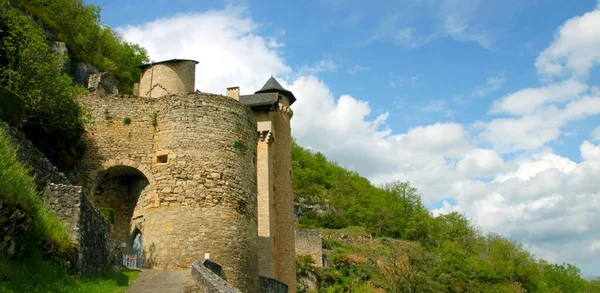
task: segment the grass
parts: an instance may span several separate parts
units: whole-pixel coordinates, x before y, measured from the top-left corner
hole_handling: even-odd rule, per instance
[[[17,262],[0,259],[0,293],[11,292],[66,292],[80,293],[89,292],[108,293],[125,292],[131,283],[137,276],[140,272],[131,270],[111,271],[104,271],[96,275],[84,278],[76,276],[70,275],[63,269],[57,266],[42,260],[40,255],[33,255],[21,262]]]
[[[6,255],[0,253],[0,293],[11,292],[125,292],[131,282],[138,275],[137,271],[124,270],[118,271],[104,271],[96,275],[84,278],[69,275],[66,268],[65,261],[43,259],[40,243],[50,243],[57,249],[67,252],[71,247],[67,230],[56,216],[45,205],[35,189],[33,178],[27,173],[27,169],[17,160],[16,154],[10,143],[5,129],[0,127],[0,198],[8,202],[17,202],[21,204],[32,218],[32,224],[16,244],[25,250],[24,258],[18,261],[6,259]]]
[[[30,215],[33,215],[33,220],[31,228],[31,235],[38,239],[43,239],[61,249],[65,251],[71,246],[68,236],[68,232],[57,217],[46,207],[35,190],[35,184],[33,178],[27,173],[27,169],[17,160],[16,154],[9,142],[5,128],[0,128],[0,196],[6,200],[12,202],[19,202],[27,209]]]

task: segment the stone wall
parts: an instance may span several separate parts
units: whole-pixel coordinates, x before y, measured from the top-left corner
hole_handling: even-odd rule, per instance
[[[176,60],[157,63],[142,68],[142,74],[139,85],[139,96],[146,97],[158,97],[171,94],[186,93],[194,92],[195,88],[195,69],[196,61],[188,60]]]
[[[301,230],[297,230],[295,236],[295,247],[297,255],[308,255],[312,256],[316,267],[323,267],[323,255],[321,235],[319,231],[315,230],[307,230],[303,229]]]
[[[49,183],[46,188],[43,194],[45,202],[55,214],[59,217],[70,233],[70,237],[78,251],[78,270],[81,275],[89,275],[97,272],[103,268],[109,267],[118,263],[119,259],[117,252],[111,225],[105,220],[102,214],[95,209],[87,198],[82,194],[81,187],[75,186]]]
[[[43,191],[47,184],[51,182],[58,184],[70,184],[66,176],[62,173],[37,149],[33,145],[30,141],[25,138],[24,134],[20,132],[15,128],[10,127],[4,122],[0,120],[0,126],[8,132],[11,143],[15,149],[20,162],[29,168],[30,175],[34,177],[37,189],[39,192]]]
[[[257,272],[257,254],[256,167],[255,163],[257,138],[255,120],[249,108],[232,99],[223,96],[207,94],[179,94],[153,98],[116,95],[80,97],[79,102],[92,113],[93,123],[86,125],[88,150],[76,168],[77,181],[84,187],[84,193],[93,198],[97,187],[107,180],[123,174],[120,170],[126,168],[135,169],[145,177],[149,184],[140,195],[133,212],[131,227],[139,230],[143,236],[144,266],[162,269],[180,269],[189,268],[193,260],[203,258],[204,253],[210,253],[211,258],[223,266],[224,275],[231,284],[246,292],[256,292],[258,288],[258,275],[249,272]]]
[[[273,144],[274,156],[274,190],[275,208],[277,212],[275,217],[277,232],[275,236],[275,249],[277,257],[275,265],[276,271],[276,278],[288,285],[289,292],[293,293],[296,292],[296,265],[295,238],[294,199],[292,188],[291,143],[291,129],[290,122],[292,115],[287,98],[283,97],[273,115],[274,133],[275,138]]]
[[[204,264],[202,261],[197,260],[192,263],[192,274],[196,280],[200,288],[200,292],[209,293],[241,293],[238,289],[231,287],[228,283],[206,266]]]
[[[16,150],[19,161],[30,169],[30,174],[34,177],[37,188],[43,199],[66,227],[70,234],[70,238],[77,249],[79,254],[77,263],[79,272],[83,275],[91,274],[115,263],[115,253],[116,249],[110,226],[82,193],[81,187],[71,185],[65,175],[59,172],[57,168],[50,163],[41,152],[34,147],[32,143],[25,138],[23,134],[14,128],[9,127],[6,123],[0,121],[0,126],[7,130],[12,143]]]
[[[259,282],[260,288],[259,292],[264,293],[288,293],[288,287],[286,284],[275,279],[264,277],[260,276],[262,277],[259,277]]]

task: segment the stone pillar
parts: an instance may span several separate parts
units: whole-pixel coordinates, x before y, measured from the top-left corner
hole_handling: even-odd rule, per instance
[[[254,113],[257,120],[259,141],[257,147],[257,187],[258,195],[257,199],[258,219],[258,235],[259,275],[270,278],[275,278],[274,264],[273,260],[275,257],[274,252],[274,241],[273,236],[275,232],[275,217],[273,191],[273,183],[274,179],[273,168],[273,151],[272,144],[274,139],[272,125],[272,112]]]
[[[273,235],[276,240],[275,251],[277,256],[275,266],[275,271],[276,279],[288,285],[289,292],[292,293],[296,292],[296,266],[295,243],[295,222],[293,210],[293,206],[294,198],[292,188],[292,180],[291,175],[292,171],[291,160],[291,132],[290,121],[293,115],[286,97],[278,102],[278,108],[273,113],[273,126],[275,139],[273,143],[274,159],[274,172],[275,176],[274,185],[274,200],[276,215],[275,219],[276,233]]]

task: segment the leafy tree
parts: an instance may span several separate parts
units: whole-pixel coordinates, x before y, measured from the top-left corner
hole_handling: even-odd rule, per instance
[[[0,54],[5,63],[0,67],[0,85],[13,91],[22,97],[25,103],[26,119],[24,126],[26,132],[37,134],[27,136],[35,142],[40,142],[42,134],[46,139],[42,145],[37,144],[56,164],[61,151],[69,151],[76,147],[83,130],[80,109],[77,103],[73,100],[73,96],[84,91],[83,89],[72,85],[70,77],[61,71],[62,63],[61,57],[52,52],[45,39],[45,35],[42,29],[34,25],[29,18],[20,11],[12,8],[8,5],[7,0],[0,0],[0,33],[4,36],[0,42]]]
[[[45,28],[51,33],[51,39],[65,42],[74,61],[81,61],[93,65],[101,71],[108,71],[113,73],[118,81],[118,87],[122,93],[131,94],[133,83],[139,80],[141,72],[138,66],[148,61],[147,51],[138,45],[125,42],[121,37],[110,28],[102,24],[100,20],[100,7],[93,5],[85,5],[82,0],[12,0],[11,3],[16,7],[27,12],[42,23]]]

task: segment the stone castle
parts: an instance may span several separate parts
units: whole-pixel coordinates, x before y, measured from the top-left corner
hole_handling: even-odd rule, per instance
[[[91,122],[86,125],[88,149],[75,169],[76,180],[94,206],[105,214],[113,224],[116,241],[121,253],[138,255],[142,262],[142,267],[173,270],[188,268],[194,260],[209,259],[222,266],[224,276],[228,283],[244,292],[258,292],[259,276],[275,279],[287,285],[289,292],[296,292],[295,233],[291,171],[291,106],[296,100],[292,92],[285,89],[272,77],[253,95],[241,95],[238,87],[226,88],[226,95],[195,92],[195,61],[175,59],[143,65],[141,81],[134,86],[134,95],[107,94],[111,89],[80,97],[79,101]]]

